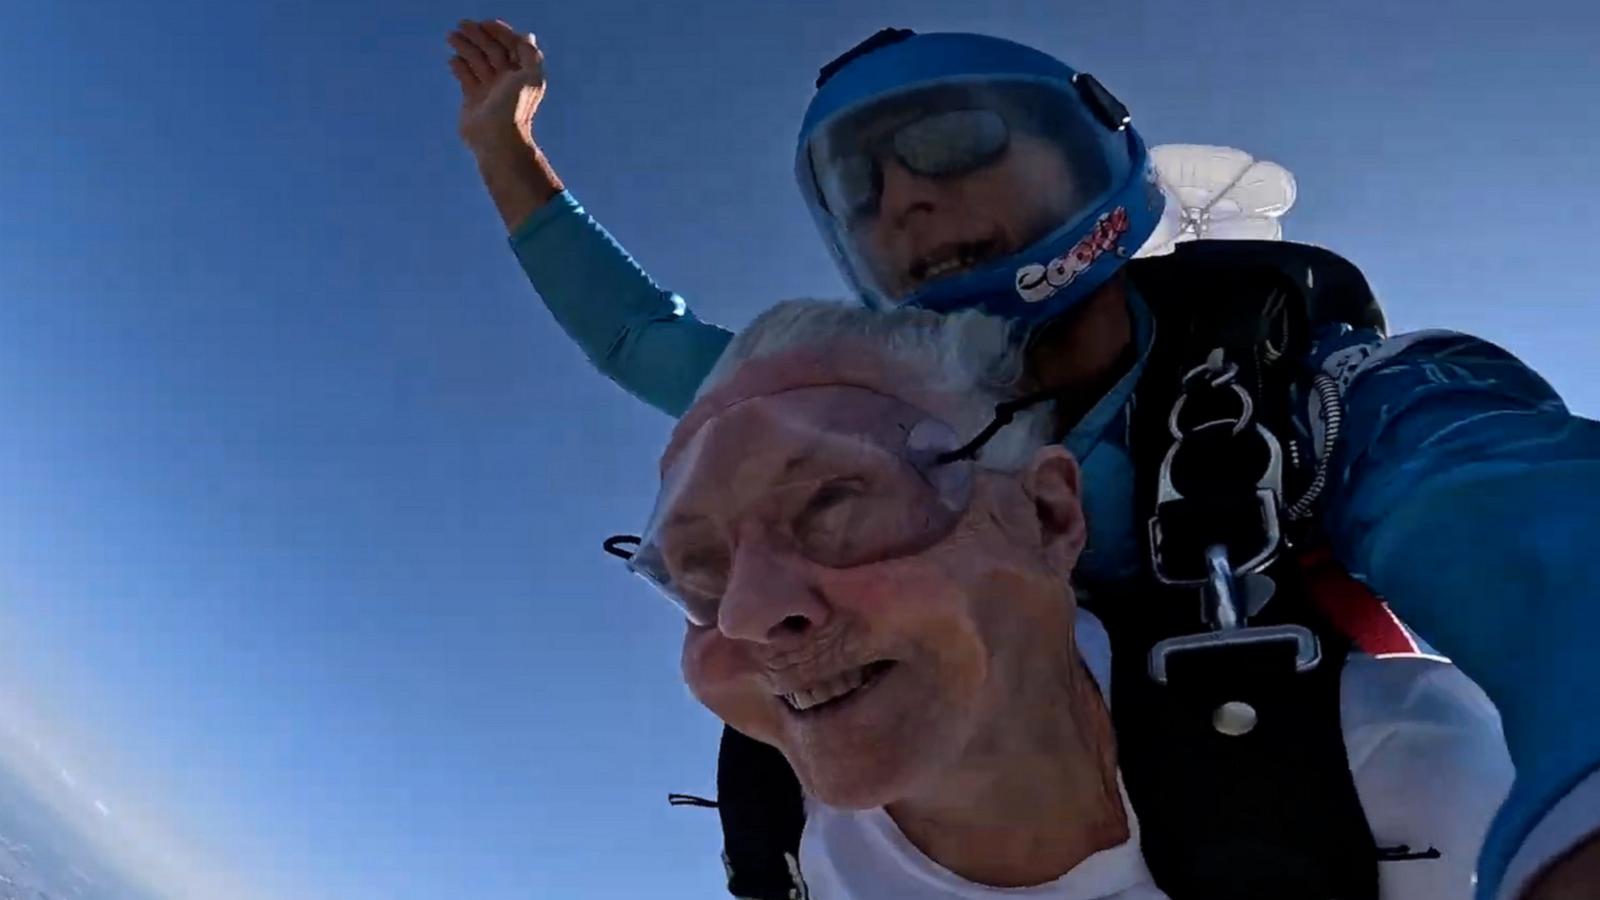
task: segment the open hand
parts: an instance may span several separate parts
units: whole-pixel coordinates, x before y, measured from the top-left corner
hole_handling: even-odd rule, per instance
[[[505,150],[524,150],[532,144],[532,122],[546,92],[543,55],[532,34],[520,35],[502,20],[472,22],[463,19],[447,40],[455,54],[448,66],[461,87],[462,97],[458,128],[463,141],[478,155]]]

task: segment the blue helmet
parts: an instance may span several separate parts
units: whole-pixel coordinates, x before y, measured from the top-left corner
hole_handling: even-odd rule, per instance
[[[1166,204],[1145,146],[1123,106],[1098,81],[1037,50],[999,38],[959,33],[920,34],[886,29],[824,68],[799,134],[795,174],[808,205],[841,269],[866,304],[877,307],[912,305],[939,311],[971,308],[1033,325],[1056,317],[1100,287],[1152,236]]]

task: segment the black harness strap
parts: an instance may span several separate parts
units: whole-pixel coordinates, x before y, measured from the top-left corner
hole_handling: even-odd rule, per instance
[[[1340,721],[1340,675],[1349,644],[1313,607],[1290,553],[1264,571],[1276,590],[1250,626],[1303,625],[1317,637],[1322,660],[1311,670],[1297,673],[1293,647],[1281,643],[1181,653],[1170,658],[1166,685],[1156,683],[1148,669],[1151,648],[1160,640],[1209,630],[1197,588],[1168,586],[1151,577],[1139,589],[1089,590],[1111,636],[1113,649],[1112,710],[1124,783],[1140,821],[1142,851],[1158,885],[1175,900],[1222,897],[1246,900],[1376,900],[1377,852],[1351,777]],[[1314,312],[1294,266],[1267,265],[1225,241],[1132,267],[1135,283],[1155,314],[1156,334],[1145,376],[1137,387],[1130,441],[1138,483],[1137,507],[1150,516],[1157,508],[1155,473],[1174,442],[1168,419],[1188,373],[1219,347],[1239,369],[1237,380],[1252,400],[1254,418],[1275,435],[1290,435],[1291,403]],[[1198,560],[1204,544],[1246,534],[1259,514],[1247,486],[1261,466],[1223,426],[1184,450],[1188,472],[1174,471],[1195,506],[1165,519],[1164,547],[1145,550]],[[1217,409],[1187,408],[1183,417],[1194,424],[1237,415],[1237,400],[1218,391]],[[1226,720],[1225,704],[1237,713],[1243,703],[1250,719],[1244,731]],[[1285,473],[1285,491],[1298,491],[1308,478],[1292,470]],[[1246,485],[1242,501],[1228,491],[1242,478]]]
[[[717,780],[718,807],[724,838],[724,861],[728,874],[728,890],[733,897],[751,900],[801,900],[804,891],[790,870],[791,860],[798,860],[799,845],[804,823],[803,798],[798,780],[779,751],[725,726],[719,752]]]
[[[1165,633],[1125,627],[1113,631],[1113,716],[1124,783],[1140,821],[1142,853],[1158,885],[1174,900],[1227,897],[1241,900],[1355,900],[1377,897],[1376,851],[1350,778],[1338,714],[1339,676],[1345,648],[1331,633],[1321,630],[1323,662],[1316,670],[1288,679],[1293,666],[1281,644],[1255,650],[1233,648],[1209,661],[1193,656],[1174,659],[1169,687],[1155,684],[1144,669],[1144,652]],[[1213,718],[1224,703],[1247,703],[1258,719],[1250,733],[1235,736],[1218,732]]]

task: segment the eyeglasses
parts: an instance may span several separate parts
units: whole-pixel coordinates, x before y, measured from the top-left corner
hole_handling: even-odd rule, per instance
[[[994,419],[971,440],[958,446],[953,428],[927,417],[905,432],[905,444],[898,448],[876,445],[857,447],[844,464],[772,484],[740,507],[740,516],[757,515],[764,524],[763,538],[776,548],[828,568],[843,569],[921,553],[946,538],[969,507],[974,463],[983,446],[1025,409],[1058,396],[1053,391],[1035,393],[996,405]],[[615,535],[603,542],[604,551],[625,561],[629,570],[647,581],[683,612],[690,622],[703,628],[713,625],[732,570],[733,549],[707,517],[684,514],[679,505],[686,490],[686,477],[675,476],[678,466],[666,476],[654,511],[642,535]]]

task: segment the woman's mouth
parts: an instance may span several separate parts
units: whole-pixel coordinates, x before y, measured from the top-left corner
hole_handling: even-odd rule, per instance
[[[881,660],[839,674],[795,692],[780,695],[790,710],[799,715],[815,715],[827,710],[837,708],[863,694],[881,680],[897,663],[892,660]]]

